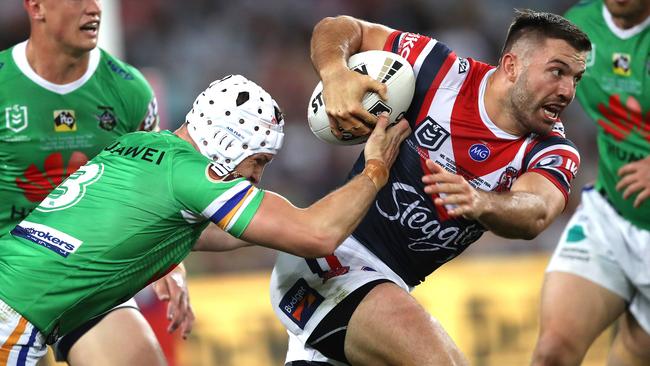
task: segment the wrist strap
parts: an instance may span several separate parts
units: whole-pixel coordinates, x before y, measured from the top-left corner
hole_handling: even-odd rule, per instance
[[[378,192],[387,182],[389,173],[385,163],[381,160],[377,159],[370,159],[365,162],[365,167],[362,173],[369,177],[374,184]]]

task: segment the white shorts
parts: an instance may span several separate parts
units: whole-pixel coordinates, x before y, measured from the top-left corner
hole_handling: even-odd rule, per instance
[[[582,193],[580,206],[569,221],[547,268],[547,272],[555,271],[571,273],[587,279],[617,294],[629,303],[629,309],[644,330],[650,334],[650,232],[636,227],[619,215],[604,197],[593,188],[585,188]]]
[[[40,359],[44,357],[47,351],[44,335],[28,321],[7,304],[0,300],[0,344],[2,345],[0,349],[0,365],[21,366],[30,366],[35,365]]]
[[[306,342],[316,327],[327,314],[350,293],[367,283],[378,280],[388,280],[409,291],[411,290],[401,278],[366,248],[350,236],[337,249],[332,256],[315,259],[307,259],[284,253],[279,253],[271,278],[270,292],[272,306],[277,316],[289,332],[289,346],[286,362],[301,360],[329,362],[335,365],[341,364],[327,358],[306,344]]]

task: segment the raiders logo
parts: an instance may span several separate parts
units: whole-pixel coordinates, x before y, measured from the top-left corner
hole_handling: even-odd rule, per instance
[[[99,123],[99,127],[107,131],[112,131],[115,127],[117,123],[117,120],[113,111],[113,108],[109,106],[98,106],[99,111],[100,109],[100,114],[95,116]]]

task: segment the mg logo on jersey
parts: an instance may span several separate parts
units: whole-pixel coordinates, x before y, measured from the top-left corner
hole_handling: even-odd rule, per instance
[[[631,76],[630,64],[631,66],[631,57],[629,54],[619,53],[615,53],[612,55],[613,65],[613,72],[618,75],[625,76]]]
[[[443,143],[451,134],[429,117],[426,118],[418,127],[415,134],[418,144],[422,147],[432,151],[438,150]]]
[[[287,292],[281,300],[279,304],[281,311],[285,314],[296,324],[303,330],[307,322],[314,313],[317,308],[323,301],[324,297],[308,285],[304,279],[300,278]]]
[[[488,147],[482,144],[474,144],[470,147],[469,152],[469,154],[471,159],[478,162],[482,162],[486,160],[490,155],[490,151]]]
[[[21,106],[16,104],[12,106],[5,108],[6,127],[11,130],[15,132],[19,132],[25,129],[28,125],[28,114],[26,106]]]
[[[53,112],[54,118],[54,125],[55,123],[54,130],[57,132],[71,132],[77,130],[75,114],[75,110],[56,110]]]

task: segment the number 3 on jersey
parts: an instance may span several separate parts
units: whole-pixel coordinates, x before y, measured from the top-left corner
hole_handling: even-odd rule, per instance
[[[103,172],[104,168],[103,164],[89,164],[81,167],[50,193],[36,209],[37,211],[47,212],[65,209],[70,207],[79,202],[86,192],[86,188],[100,178]]]

